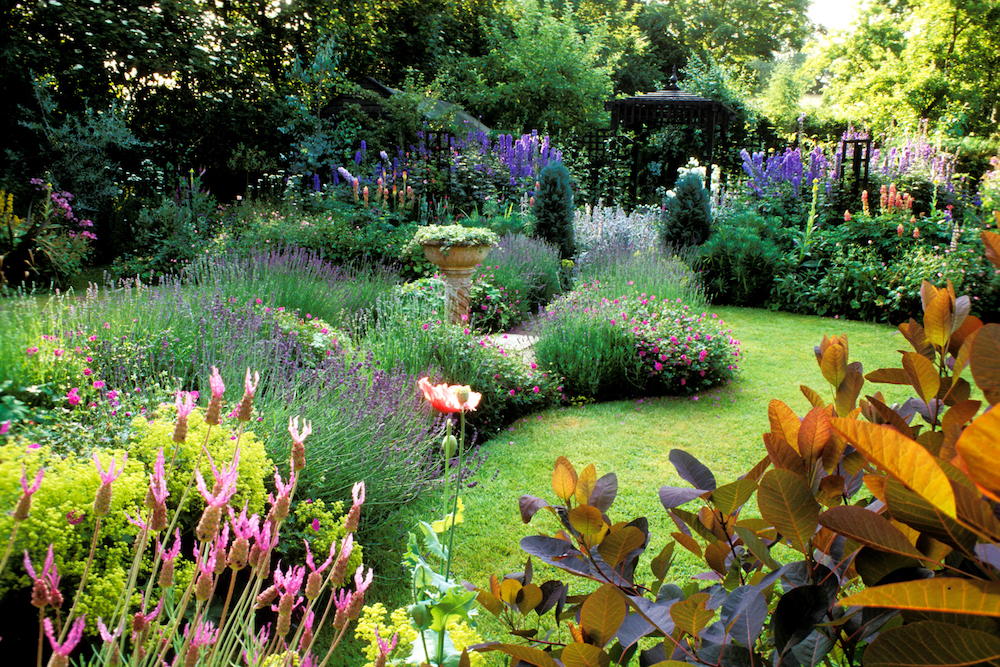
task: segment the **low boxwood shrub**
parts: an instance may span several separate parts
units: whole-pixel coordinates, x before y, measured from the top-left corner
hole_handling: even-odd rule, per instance
[[[571,292],[551,305],[537,325],[538,340],[534,349],[539,366],[563,378],[564,393],[570,396],[582,396],[602,399],[631,394],[688,394],[732,380],[738,369],[739,343],[715,315],[695,311],[678,301],[669,301],[646,295],[610,297],[599,283],[591,283]]]

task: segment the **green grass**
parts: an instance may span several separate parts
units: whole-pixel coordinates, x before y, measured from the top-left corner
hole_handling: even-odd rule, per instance
[[[458,575],[482,587],[491,576],[522,570],[526,556],[517,546],[521,537],[538,531],[552,533],[557,527],[548,512],[540,512],[529,527],[520,522],[516,499],[524,493],[555,500],[551,488],[552,467],[557,456],[564,455],[579,469],[593,461],[599,475],[612,471],[618,475],[619,497],[609,514],[612,522],[647,516],[652,536],[650,551],[657,552],[675,529],[659,502],[657,492],[661,485],[686,486],[667,459],[670,449],[683,448],[708,466],[721,484],[734,480],[766,455],[761,436],[768,430],[767,403],[772,399],[782,400],[801,416],[811,407],[798,388],[803,383],[826,395],[827,391],[812,350],[825,334],[848,334],[851,359],[863,361],[866,371],[899,363],[897,349],[905,344],[893,327],[740,308],[715,308],[715,312],[732,327],[732,334],[742,342],[741,378],[735,383],[694,397],[638,399],[548,410],[521,420],[482,447],[491,456],[476,480],[479,485],[465,495],[465,522],[459,528],[455,557]],[[680,558],[670,577],[679,582],[697,571],[693,559]],[[904,390],[866,385],[862,395],[882,389],[890,402],[905,399]],[[414,520],[431,514],[434,500],[408,508]],[[540,582],[556,574],[535,562]],[[747,512],[757,509],[752,501]],[[489,623],[487,629],[501,631]]]

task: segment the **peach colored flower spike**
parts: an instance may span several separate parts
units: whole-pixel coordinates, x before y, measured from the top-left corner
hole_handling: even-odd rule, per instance
[[[434,408],[444,413],[453,413],[476,409],[482,397],[480,393],[472,392],[468,386],[452,385],[443,384],[433,385],[429,382],[429,378],[425,377],[419,380],[418,384],[424,395]],[[468,398],[463,402],[459,397],[460,392],[468,392]]]

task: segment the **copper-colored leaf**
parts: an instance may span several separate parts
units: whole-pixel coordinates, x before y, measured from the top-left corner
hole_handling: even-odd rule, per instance
[[[962,348],[968,344],[970,347],[975,335],[984,324],[977,316],[968,315],[965,319],[952,335],[949,345],[949,352],[958,360],[955,365],[953,371],[956,376],[960,374],[964,368],[968,360],[967,353],[963,364],[962,361]]]
[[[494,616],[498,616],[504,608],[502,601],[495,595],[488,591],[481,589],[477,589],[477,595],[476,600]]]
[[[991,542],[1000,542],[1000,522],[993,512],[992,507],[977,491],[969,489],[960,484],[953,484],[956,498],[958,519],[965,526]]]
[[[847,350],[842,346],[838,344],[834,344],[829,346],[823,353],[820,366],[824,379],[835,388],[839,387],[847,373]]]
[[[854,410],[857,403],[857,399],[864,385],[864,379],[860,372],[849,369],[843,381],[836,391],[835,396],[835,403],[837,412],[839,416],[844,417],[848,416],[851,411]]]
[[[955,517],[955,502],[950,483],[933,456],[923,447],[890,428],[853,420],[839,418],[832,420],[833,429],[844,437],[871,461],[893,475],[950,517]]]
[[[500,585],[500,599],[508,604],[512,605],[516,604],[516,599],[522,588],[521,583],[515,579],[511,578],[507,578],[502,581]]]
[[[721,542],[720,544],[710,544],[706,546],[704,556],[707,565],[714,571],[719,574],[724,576],[727,571],[725,560],[731,550]]]
[[[663,580],[672,564],[676,542],[668,542],[658,555],[653,558],[650,565],[652,573],[655,579],[659,581]]]
[[[609,667],[611,660],[610,656],[601,649],[592,645],[573,642],[569,644],[563,649],[560,658],[565,667]]]
[[[812,389],[804,385],[800,385],[800,390],[813,407],[821,407],[825,406],[825,401],[819,393]]]
[[[830,509],[819,516],[819,523],[859,543],[883,551],[919,558],[923,555],[911,544],[904,534],[897,529],[885,517],[864,508],[853,506],[842,506]]]
[[[877,397],[868,396],[867,399],[872,408],[889,424],[896,430],[908,438],[913,438],[913,431],[903,418]]]
[[[901,522],[920,533],[923,538],[935,540],[952,548],[958,549],[967,554],[971,554],[976,541],[976,536],[959,523],[957,519],[946,514],[918,494],[906,488],[901,482],[894,478],[888,478],[885,487],[885,501],[894,520]],[[929,555],[930,545],[918,540],[917,548]]]
[[[616,587],[609,584],[604,584],[588,597],[583,603],[580,613],[580,625],[590,639],[599,647],[603,647],[614,637],[624,620],[627,610],[627,605]]]
[[[703,554],[700,544],[691,536],[680,532],[675,532],[671,534],[674,539],[689,551],[696,555],[699,559]]]
[[[573,508],[569,512],[569,520],[571,525],[575,529],[582,535],[591,535],[599,533],[606,526],[601,511],[592,506],[586,505],[581,505]]]
[[[953,295],[946,289],[939,289],[924,307],[924,329],[927,340],[939,350],[945,350],[949,341],[953,327],[955,314],[954,310],[955,304]],[[925,281],[925,286],[930,284]]]
[[[517,644],[505,644],[499,643],[488,645],[485,650],[492,651],[499,651],[517,660],[536,667],[558,667],[558,663],[553,659],[549,653],[530,647]]]
[[[903,369],[890,368],[886,369],[878,369],[865,375],[865,379],[871,382],[878,383],[882,383],[900,385],[908,385],[911,383],[909,377]]]
[[[985,247],[985,254],[988,260],[992,262],[996,266],[1000,269],[1000,234],[985,231],[981,231],[981,238]]]
[[[866,649],[864,655],[864,667],[952,667],[995,664],[1000,657],[1000,639],[989,633],[948,623],[932,621],[921,621],[890,629],[882,633]]]
[[[685,600],[674,603],[670,608],[670,614],[676,628],[692,636],[697,636],[715,616],[714,610],[705,609],[705,605],[709,598],[708,593],[696,593]]]
[[[629,553],[642,546],[645,541],[645,535],[635,526],[626,525],[622,528],[611,532],[599,545],[598,550],[604,562],[614,567],[619,565]]]
[[[595,466],[592,462],[584,468],[580,473],[576,482],[575,493],[576,500],[578,505],[585,505],[589,504],[590,496],[595,487],[597,479]]]
[[[776,468],[789,470],[803,476],[807,475],[808,471],[804,461],[795,450],[792,445],[788,444],[781,436],[770,433],[763,433],[763,440],[771,462]]]
[[[817,527],[817,518],[821,510],[805,480],[792,472],[778,469],[769,471],[761,479],[757,495],[758,505],[762,517],[767,520],[786,538],[790,541],[793,548],[802,553],[811,553],[810,541]]]
[[[770,401],[768,408],[768,416],[772,434],[782,439],[793,448],[797,447],[798,437],[798,432],[800,425],[800,420],[791,409],[786,404],[779,400],[775,399]]]
[[[771,555],[769,550],[761,538],[748,527],[740,525],[736,525],[734,530],[748,550],[768,568],[775,571],[779,566]]]
[[[899,330],[911,345],[914,350],[931,360],[935,359],[935,351],[932,345],[927,339],[923,327],[912,318],[908,321],[910,322],[899,324]]]
[[[911,384],[917,392],[921,399],[926,402],[936,397],[941,385],[940,377],[932,362],[925,357],[915,352],[906,352],[902,358],[902,364]]]
[[[577,475],[571,463],[563,456],[559,456],[556,461],[553,473],[552,482],[553,491],[563,502],[568,504],[570,500],[574,496],[577,479]]]
[[[889,584],[870,588],[838,601],[843,606],[869,606],[926,611],[959,613],[1000,617],[1000,582],[946,577],[935,578]]]
[[[522,588],[517,596],[516,605],[522,614],[526,614],[536,608],[543,600],[543,594],[540,588],[535,584],[528,584]]]
[[[823,506],[831,507],[839,505],[844,502],[844,487],[845,481],[843,477],[839,475],[827,475],[820,480],[819,489],[817,494],[817,498]]]
[[[754,467],[743,476],[743,478],[757,482],[766,470],[770,467],[771,463],[769,456],[766,456],[758,462]]]
[[[811,468],[814,462],[820,459],[823,449],[829,441],[831,433],[830,418],[827,412],[822,408],[814,407],[806,414],[801,423],[798,434],[798,449],[807,466]]]
[[[710,500],[716,509],[725,515],[734,514],[753,494],[758,489],[755,481],[746,477],[719,487],[711,493]]]
[[[990,323],[979,330],[972,345],[970,356],[970,363],[974,380],[990,404],[994,405],[1000,402],[1000,324]]]
[[[994,408],[979,416],[966,427],[955,445],[955,450],[961,459],[963,468],[973,482],[985,493],[994,499],[1000,498],[1000,442],[1000,409]]]

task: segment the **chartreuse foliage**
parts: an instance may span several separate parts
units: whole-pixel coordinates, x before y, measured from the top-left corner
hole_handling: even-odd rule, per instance
[[[599,477],[592,463],[578,472],[564,456],[557,459],[552,478],[553,502],[525,494],[518,504],[526,524],[544,507],[558,520],[556,534],[524,537],[521,548],[546,564],[598,584],[589,594],[571,595],[565,581],[534,582],[530,556],[524,571],[491,581],[477,593],[481,603],[527,643],[490,642],[476,648],[505,653],[521,663],[543,667],[627,664],[638,654],[638,664],[665,667],[682,663],[735,667],[763,665],[964,665],[993,663],[1000,659],[1000,415],[990,408],[1000,402],[1000,324],[985,324],[969,314],[969,299],[925,283],[922,293],[924,321],[903,323],[899,329],[913,350],[901,352],[901,368],[880,369],[865,375],[861,363],[850,360],[847,337],[825,337],[814,351],[828,392],[800,387],[814,407],[801,417],[777,399],[768,406],[770,429],[763,437],[768,455],[738,480],[721,485],[707,467],[682,450],[671,450],[669,459],[689,487],[661,487],[658,497],[676,527],[668,544],[650,552],[649,572],[637,566],[651,545],[647,518],[618,521],[609,515],[619,487],[614,473]],[[678,547],[692,552],[708,569],[683,588],[666,580]],[[901,405],[886,406],[880,391],[862,397],[865,381],[908,385],[918,395]],[[569,632],[542,638],[525,620],[551,611]],[[1000,235],[983,234],[990,259],[1000,267]],[[972,384],[962,376],[967,369],[989,406],[971,398]],[[755,495],[759,517],[740,516]]]

